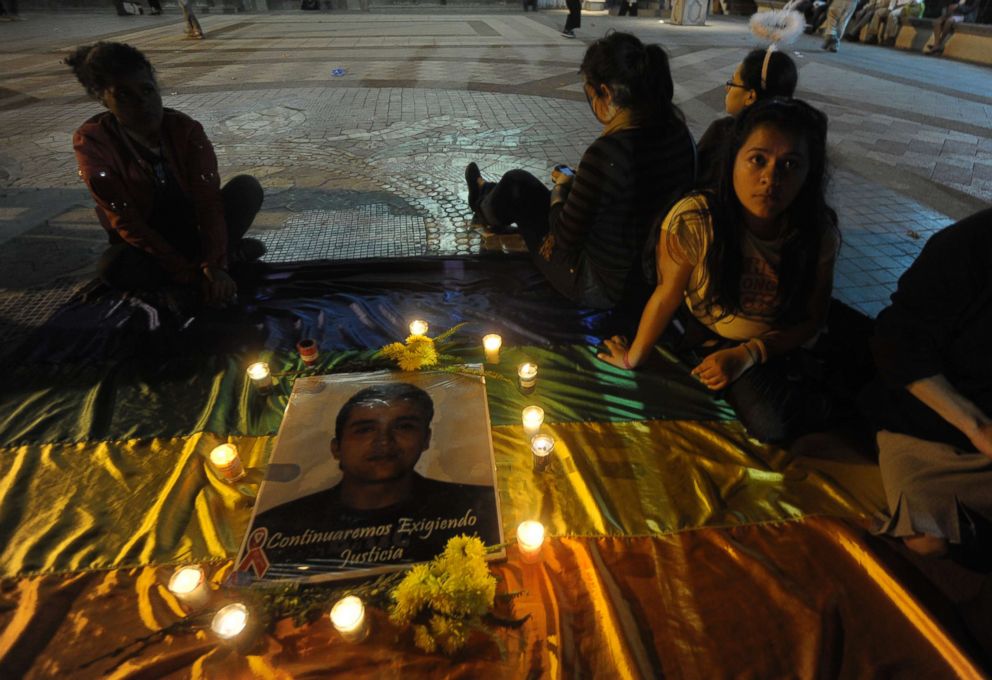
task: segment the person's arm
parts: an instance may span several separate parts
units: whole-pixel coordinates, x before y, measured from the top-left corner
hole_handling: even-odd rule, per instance
[[[815,284],[808,305],[807,320],[792,326],[775,330],[736,346],[711,353],[693,369],[692,374],[712,390],[720,390],[732,383],[756,363],[763,363],[773,356],[783,355],[800,346],[815,336],[824,325],[829,306],[832,288],[834,263],[836,258],[835,256],[822,260],[818,266]]]
[[[624,180],[618,167],[610,158],[621,152],[617,141],[607,136],[598,139],[586,150],[571,182],[556,186],[552,193],[549,215],[549,236],[547,242],[554,247],[573,252],[581,251],[600,211],[600,205],[622,192]]]
[[[663,229],[659,237],[656,256],[658,275],[658,282],[643,311],[634,340],[628,348],[625,338],[618,336],[603,341],[608,352],[597,354],[599,358],[617,367],[631,369],[641,365],[648,357],[652,348],[667,327],[683,300],[692,270],[693,265],[674,239]]]
[[[934,411],[942,418],[967,436],[979,452],[992,458],[992,419],[966,397],[958,392],[942,373],[910,383],[906,389],[916,398]]]
[[[126,243],[145,252],[157,260],[176,282],[190,283],[196,278],[197,266],[172,246],[155,230],[148,225],[143,215],[138,212],[125,179],[119,175],[109,157],[109,152],[100,148],[99,142],[76,131],[73,140],[74,150],[80,174],[87,186],[94,200],[108,220],[110,228]]]

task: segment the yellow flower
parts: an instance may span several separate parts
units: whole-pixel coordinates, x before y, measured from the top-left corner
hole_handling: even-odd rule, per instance
[[[382,355],[391,360],[396,361],[401,370],[408,371],[415,371],[438,364],[438,354],[433,340],[424,336],[411,336],[407,338],[405,343],[392,343],[381,348]]]
[[[428,653],[433,653],[437,648],[437,643],[428,630],[426,626],[418,625],[413,626],[414,634],[414,642],[417,647]]]
[[[429,653],[439,648],[447,654],[453,654],[465,644],[470,629],[481,625],[480,618],[492,608],[496,590],[496,581],[485,560],[485,545],[477,538],[462,535],[450,538],[443,553],[427,564],[418,565],[412,568],[392,593],[394,604],[391,615],[393,621],[401,625],[409,624],[423,614],[430,614],[427,628],[420,625],[413,627],[416,645]]]
[[[394,605],[391,617],[394,622],[401,625],[408,623],[417,616],[421,609],[437,596],[439,589],[437,581],[430,572],[429,565],[420,563],[412,568],[392,593]]]
[[[454,619],[439,615],[433,615],[429,622],[431,636],[447,655],[452,655],[461,649],[467,641],[468,635],[468,628],[464,621]]]
[[[383,347],[382,350],[383,355],[392,360],[397,360],[405,354],[406,348],[404,344],[397,342],[395,342]]]
[[[447,562],[453,562],[457,560],[475,560],[480,559],[484,560],[485,556],[485,546],[479,538],[474,536],[459,535],[451,538],[448,542],[443,554],[443,559]]]

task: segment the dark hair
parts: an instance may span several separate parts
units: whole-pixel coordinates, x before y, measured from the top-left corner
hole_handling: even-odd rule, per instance
[[[147,69],[154,79],[154,69],[143,53],[128,44],[112,42],[99,42],[93,45],[82,46],[66,57],[62,62],[71,68],[77,79],[91,97],[98,99],[114,78],[140,72]]]
[[[426,391],[414,385],[407,383],[399,382],[372,386],[361,390],[348,399],[338,412],[335,423],[335,437],[339,439],[351,413],[356,407],[374,404],[378,402],[389,404],[393,402],[406,400],[412,402],[419,407],[424,416],[425,427],[429,427],[434,415],[434,404],[432,399]]]
[[[636,37],[628,33],[611,31],[591,44],[586,51],[579,71],[589,84],[598,90],[603,85],[608,85],[614,93],[614,100],[618,106],[630,109],[636,117],[646,122],[684,121],[681,111],[672,103],[674,87],[667,55],[659,45],[645,45]]]
[[[779,276],[779,292],[781,296],[781,320],[796,322],[806,318],[808,301],[813,291],[822,240],[826,231],[833,231],[839,243],[836,214],[825,202],[827,116],[803,101],[796,99],[772,98],[757,102],[738,116],[729,142],[725,147],[721,175],[709,202],[713,225],[712,241],[706,256],[706,269],[711,296],[708,303],[720,305],[729,314],[740,310],[740,282],[742,270],[742,228],[744,216],[733,185],[734,164],[739,150],[755,129],[765,126],[799,135],[807,141],[809,167],[804,184],[783,215],[786,223],[795,227],[787,237],[782,249]]]
[[[768,52],[762,49],[751,50],[741,63],[740,75],[742,84],[747,88],[755,91],[758,100],[770,97],[793,97],[798,81],[798,73],[794,60],[785,53],[780,51],[774,51],[770,53],[765,82],[762,87],[762,72],[766,56]]]

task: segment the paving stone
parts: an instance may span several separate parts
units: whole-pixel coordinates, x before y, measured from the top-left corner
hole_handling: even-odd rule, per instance
[[[27,14],[29,21],[4,26],[5,69],[0,74],[0,240],[7,241],[0,268],[28,262],[39,282],[31,289],[0,291],[0,330],[40,323],[74,288],[64,279],[67,262],[75,266],[105,237],[89,211],[70,150],[72,130],[99,110],[53,57],[75,45],[109,36],[144,49],[156,65],[166,103],[200,120],[214,143],[225,179],[244,171],[261,178],[267,198],[254,229],[269,246],[268,261],[471,254],[488,248],[508,253],[520,248],[519,238],[486,236],[471,228],[462,169],[473,159],[491,180],[516,167],[549,181],[550,168],[560,161],[574,165],[599,132],[582,92],[578,66],[588,41],[617,26],[667,48],[675,75],[677,100],[697,133],[723,112],[724,83],[752,43],[743,21],[714,16],[707,31],[662,25],[655,21],[590,17],[576,42],[558,36],[562,14],[405,13],[401,16],[336,13],[312,18],[296,12],[202,17],[208,41],[184,42],[168,9],[165,17],[145,17],[139,22],[96,13]],[[893,279],[919,251],[928,236],[953,220],[932,202],[944,187],[992,201],[992,155],[988,69],[940,60],[921,60],[892,49],[845,50],[833,56],[817,50],[816,40],[803,35],[797,44],[801,93],[831,116],[830,145],[844,154],[844,164],[835,167],[829,193],[847,243],[838,262],[837,289],[857,308],[876,311]],[[25,246],[22,238],[46,222],[75,236],[65,239],[66,254]],[[935,188],[903,194],[908,179]],[[868,173],[868,160],[887,168],[883,175]],[[31,314],[19,311],[30,298]]]

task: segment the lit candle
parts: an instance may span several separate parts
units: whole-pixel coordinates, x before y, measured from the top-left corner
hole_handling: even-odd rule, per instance
[[[359,643],[368,637],[370,630],[368,619],[365,615],[365,608],[361,599],[355,596],[348,596],[337,601],[330,611],[330,619],[335,628],[341,635],[344,640],[350,643]]]
[[[538,406],[531,405],[526,407],[522,411],[522,422],[526,433],[532,435],[538,432],[544,420],[544,410]]]
[[[526,362],[518,365],[518,376],[520,389],[525,392],[530,392],[535,388],[538,370],[537,364],[530,362]]]
[[[237,481],[246,475],[236,447],[228,443],[224,443],[216,447],[210,452],[209,457],[211,462],[219,474],[227,481]]]
[[[192,609],[198,609],[204,606],[209,599],[209,590],[207,586],[203,570],[198,566],[185,566],[177,569],[173,574],[168,584],[168,589],[182,602]]]
[[[306,366],[311,366],[315,364],[319,356],[319,349],[315,340],[307,338],[302,340],[297,343],[297,348],[300,356]]]
[[[227,640],[235,637],[241,633],[246,627],[248,623],[248,611],[244,604],[239,603],[235,603],[226,606],[217,611],[212,620],[211,624],[211,628],[216,635],[222,639]]]
[[[502,342],[501,336],[497,334],[489,334],[483,337],[483,343],[485,351],[486,362],[492,364],[499,364],[499,353]]]
[[[273,384],[273,380],[267,363],[263,362],[257,362],[250,365],[247,370],[249,376],[258,390],[263,393],[267,392]]]
[[[426,335],[429,329],[429,324],[423,320],[418,319],[413,321],[409,324],[409,330],[411,335],[416,336],[421,336]]]
[[[540,560],[541,550],[544,540],[545,534],[545,530],[542,524],[536,521],[529,520],[523,522],[518,526],[517,535],[518,545],[522,560],[526,563],[534,563]]]
[[[543,471],[547,466],[551,459],[551,454],[555,445],[555,441],[553,437],[545,434],[538,434],[531,439],[534,470],[538,472]]]

